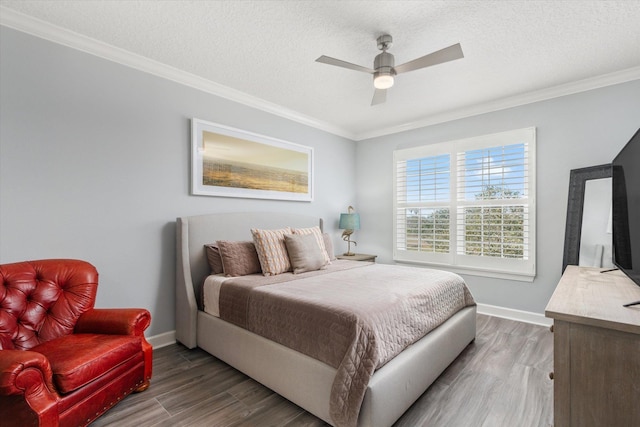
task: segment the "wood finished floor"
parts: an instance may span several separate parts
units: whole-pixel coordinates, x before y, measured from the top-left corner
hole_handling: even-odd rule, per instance
[[[553,425],[553,383],[548,376],[553,367],[553,340],[548,328],[478,314],[477,337],[432,385],[396,423],[394,427],[513,427],[545,427]],[[200,349],[189,350],[179,344],[154,350],[154,372],[150,388],[145,392],[131,395],[93,423],[91,427],[202,426],[212,427],[267,426],[328,426],[324,422]]]

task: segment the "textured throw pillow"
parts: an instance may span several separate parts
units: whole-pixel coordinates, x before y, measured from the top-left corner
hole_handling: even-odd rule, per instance
[[[328,255],[330,261],[332,261],[336,259],[335,252],[334,252],[332,239],[328,233],[323,233],[323,239],[327,255]]]
[[[258,255],[263,275],[267,276],[280,274],[285,272],[290,271],[291,267],[284,240],[284,234],[291,234],[291,229],[287,226],[286,228],[273,230],[251,229],[253,239]]]
[[[294,234],[306,235],[307,234],[313,235],[316,240],[318,245],[322,250],[322,251],[325,256],[326,263],[330,263],[331,259],[327,252],[325,242],[323,237],[322,232],[318,226],[313,227],[305,228],[297,228],[292,230]]]
[[[254,243],[249,241],[218,241],[217,243],[222,261],[223,269],[225,275],[234,277],[257,273],[261,273],[261,267],[256,249]]]
[[[326,253],[319,245],[313,234],[293,234],[284,236],[286,246],[294,274],[322,269],[327,265]]]
[[[208,261],[210,268],[212,274],[219,274],[223,273],[223,269],[222,260],[220,254],[219,249],[216,244],[206,244],[205,247]]]

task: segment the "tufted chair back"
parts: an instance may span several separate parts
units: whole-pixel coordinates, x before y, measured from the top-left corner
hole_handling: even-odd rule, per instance
[[[72,333],[79,317],[94,306],[98,282],[98,274],[96,268],[84,261],[64,259],[48,259],[50,260],[31,261],[0,265],[0,350],[28,350],[44,342]]]

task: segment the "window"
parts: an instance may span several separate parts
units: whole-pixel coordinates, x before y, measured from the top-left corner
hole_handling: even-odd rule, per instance
[[[529,128],[444,143],[394,151],[394,259],[398,261],[423,263],[450,267],[465,273],[532,281],[535,275],[535,128]]]

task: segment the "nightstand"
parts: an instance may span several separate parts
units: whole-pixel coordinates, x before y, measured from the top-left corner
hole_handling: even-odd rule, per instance
[[[362,261],[366,261],[375,262],[377,255],[365,254],[356,254],[352,256],[342,255],[337,255],[336,258],[338,259],[345,260]]]

